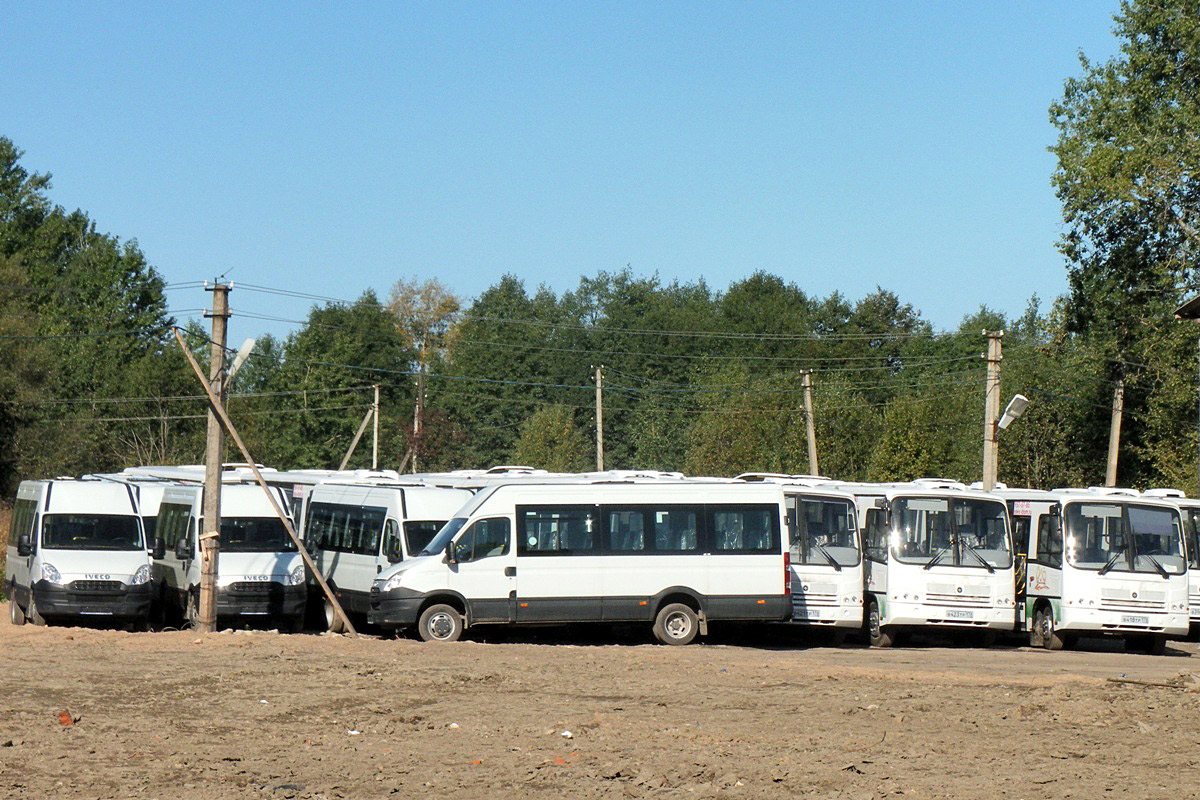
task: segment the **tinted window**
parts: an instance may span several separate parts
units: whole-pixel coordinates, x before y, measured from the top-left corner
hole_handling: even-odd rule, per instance
[[[755,552],[759,553],[780,552],[780,543],[777,506],[756,506],[736,508],[710,508],[710,526],[714,552]]]
[[[886,562],[887,546],[888,548],[886,522],[886,514],[884,509],[873,508],[867,510],[866,519],[866,555],[872,560],[879,562]]]
[[[522,507],[517,510],[519,533],[518,553],[525,555],[548,554],[587,554],[594,551],[598,530],[596,522],[597,510],[593,507],[542,507],[536,508]]]
[[[427,547],[446,521],[406,521],[404,525],[404,531],[407,553],[419,553]]]
[[[646,550],[646,512],[642,510],[611,510],[606,510],[606,521],[607,527],[606,546],[609,551],[617,553],[636,553]]]
[[[1038,529],[1037,561],[1053,567],[1062,567],[1063,542],[1060,516],[1041,516]]]
[[[380,551],[380,538],[386,516],[386,509],[381,507],[367,507],[315,502],[310,504],[307,513],[306,540],[313,542],[321,550],[376,556]]]
[[[700,512],[698,507],[683,507],[679,508],[656,510],[652,511],[652,522],[654,530],[654,549],[658,552],[671,552],[688,553],[701,551],[701,540],[699,528]]]
[[[188,535],[188,530],[190,518],[190,505],[163,503],[159,509],[156,526],[156,535],[162,539],[167,549],[172,549],[180,537]]]
[[[460,562],[476,561],[488,557],[508,554],[510,539],[510,526],[508,518],[492,518],[479,520],[472,524],[457,541],[454,548],[455,558]]]
[[[221,518],[220,545],[222,551],[233,552],[280,552],[295,551],[296,547],[281,520],[276,517],[264,518]]]

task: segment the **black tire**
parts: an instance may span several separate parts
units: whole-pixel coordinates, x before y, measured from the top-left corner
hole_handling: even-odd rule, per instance
[[[43,626],[47,625],[47,620],[41,614],[37,608],[34,594],[31,587],[29,595],[29,602],[25,614],[29,621],[36,626]]]
[[[1153,634],[1147,637],[1145,649],[1146,653],[1150,655],[1164,655],[1166,651],[1166,646],[1167,640],[1165,635],[1159,634]]]
[[[886,626],[881,624],[881,616],[879,610],[878,602],[875,598],[871,598],[868,603],[867,618],[867,629],[868,639],[871,647],[884,648],[892,647],[896,641],[896,634],[894,626]]]
[[[16,601],[12,585],[9,588],[9,600],[8,600],[10,615],[10,621],[13,626],[20,626],[26,624],[26,618],[25,614]]]
[[[341,618],[337,614],[333,605],[327,597],[323,599],[323,611],[326,630],[332,633],[341,633],[344,628],[344,624]]]
[[[995,646],[998,640],[998,633],[994,630],[986,629],[979,632],[977,636],[977,645],[982,648],[990,648]]]
[[[199,604],[198,591],[190,589],[186,592],[184,601],[183,618],[183,622],[186,627],[194,629],[197,625],[199,620]]]
[[[1041,606],[1035,611],[1029,631],[1029,646],[1033,648],[1045,648],[1044,635],[1045,623],[1043,618],[1047,611],[1046,607]]]
[[[693,609],[683,603],[671,603],[660,609],[653,626],[654,637],[661,643],[669,645],[685,645],[691,643],[699,633],[699,617]]]
[[[1035,623],[1039,628],[1041,642],[1044,649],[1052,651],[1060,651],[1067,648],[1067,638],[1056,629],[1052,608],[1043,605],[1035,617]]]
[[[423,641],[430,642],[454,642],[459,640],[463,631],[463,620],[461,614],[451,606],[444,604],[430,605],[421,615],[418,624],[418,634]]]
[[[284,619],[280,629],[285,633],[292,634],[302,633],[305,629],[305,615],[302,613]]]

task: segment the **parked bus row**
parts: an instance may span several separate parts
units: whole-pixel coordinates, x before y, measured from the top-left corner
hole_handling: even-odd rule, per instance
[[[913,633],[940,633],[990,645],[998,636],[1021,636],[1048,650],[1069,647],[1081,636],[1119,636],[1129,648],[1161,653],[1167,641],[1200,624],[1200,503],[1170,490],[1067,489],[1044,491],[1001,488],[990,493],[939,478],[887,484],[847,483],[811,476],[747,474],[734,479],[687,478],[677,473],[624,471],[572,474],[505,467],[403,476],[395,472],[262,471],[345,611],[385,630],[414,631],[425,640],[451,641],[478,625],[604,622],[645,623],[663,643],[684,644],[706,634],[711,623],[758,621],[825,629],[837,640],[860,630],[876,648],[902,644]],[[13,624],[89,618],[135,627],[185,625],[198,615],[203,467],[136,467],[119,474],[21,483],[8,542],[6,587]],[[296,632],[313,606],[330,630],[338,624],[333,608],[306,578],[303,560],[266,495],[244,467],[230,466],[223,473],[217,612],[220,625],[266,624]]]

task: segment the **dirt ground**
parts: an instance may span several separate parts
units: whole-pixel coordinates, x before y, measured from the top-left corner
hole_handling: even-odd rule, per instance
[[[0,621],[0,795],[9,798],[182,798],[568,797],[1067,798],[1180,798],[1193,796],[1200,781],[1200,658],[1194,645],[1173,642],[1167,656],[1136,655],[1085,641],[1079,651],[1054,653],[1004,646],[985,650],[931,643],[888,651],[818,646],[779,630],[715,631],[706,643],[680,648],[653,645],[639,632],[495,632],[449,646],[383,638],[256,633],[132,633],[74,628],[15,627]],[[1180,688],[1117,683],[1108,679],[1169,683]]]

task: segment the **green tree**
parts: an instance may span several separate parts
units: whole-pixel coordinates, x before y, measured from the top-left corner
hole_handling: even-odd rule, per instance
[[[592,446],[585,432],[577,426],[572,409],[561,406],[546,406],[533,412],[523,423],[512,457],[512,462],[558,472],[572,472],[585,471],[594,463]]]

